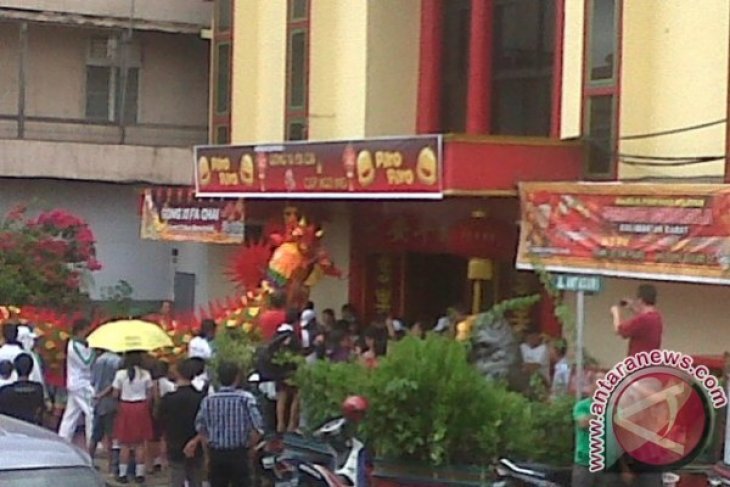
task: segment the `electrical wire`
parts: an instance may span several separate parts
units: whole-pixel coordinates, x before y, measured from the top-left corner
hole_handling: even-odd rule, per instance
[[[671,167],[690,166],[698,164],[703,164],[725,159],[725,155],[679,156],[651,156],[631,154],[627,154],[605,150],[603,146],[596,142],[605,142],[607,139],[589,138],[584,139],[590,144],[594,150],[598,151],[604,155],[613,158],[624,164],[636,166],[659,167]]]
[[[727,118],[715,121],[689,126],[650,133],[630,135],[620,137],[620,140],[634,140],[669,135],[691,131],[709,127],[727,122]]]
[[[713,162],[725,159],[724,157],[714,157],[710,158],[694,159],[693,160],[669,162],[660,162],[638,161],[633,161],[629,159],[619,158],[620,162],[627,165],[653,167],[672,167],[691,166],[704,163]]]

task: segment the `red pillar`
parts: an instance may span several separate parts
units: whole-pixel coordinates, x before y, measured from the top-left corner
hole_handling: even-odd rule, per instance
[[[494,7],[493,0],[472,0],[471,12],[468,89],[467,102],[467,111],[466,132],[472,134],[485,134],[491,131],[492,68],[492,58]]]
[[[542,298],[539,304],[540,328],[542,332],[554,337],[558,337],[562,336],[562,327],[560,322],[555,315],[555,307],[553,299],[544,289],[541,293]]]
[[[436,133],[440,132],[441,106],[442,64],[443,10],[442,0],[422,0],[420,44],[419,77],[417,113],[417,120],[416,127],[417,133]]]

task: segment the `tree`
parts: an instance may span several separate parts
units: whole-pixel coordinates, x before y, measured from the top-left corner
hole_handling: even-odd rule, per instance
[[[18,205],[9,211],[0,222],[0,296],[5,303],[18,306],[29,305],[67,310],[76,307],[86,299],[83,289],[83,284],[93,271],[99,270],[102,266],[97,262],[94,236],[86,221],[66,211],[57,209],[40,213],[36,218],[28,218],[26,206]]]

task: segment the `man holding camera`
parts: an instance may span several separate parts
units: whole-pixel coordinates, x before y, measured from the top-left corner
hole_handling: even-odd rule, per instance
[[[660,348],[663,329],[663,318],[656,308],[657,290],[652,284],[642,284],[638,288],[635,300],[622,300],[619,305],[615,305],[611,307],[614,328],[617,334],[624,338],[629,340],[628,357],[641,352],[648,352]],[[622,309],[628,309],[635,315],[630,318],[622,320]]]

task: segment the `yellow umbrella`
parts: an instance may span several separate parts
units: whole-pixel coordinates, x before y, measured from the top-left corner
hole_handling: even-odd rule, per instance
[[[119,353],[134,351],[150,351],[166,347],[173,347],[173,342],[164,330],[156,324],[139,320],[121,320],[102,325],[88,336],[89,347],[108,350]]]

